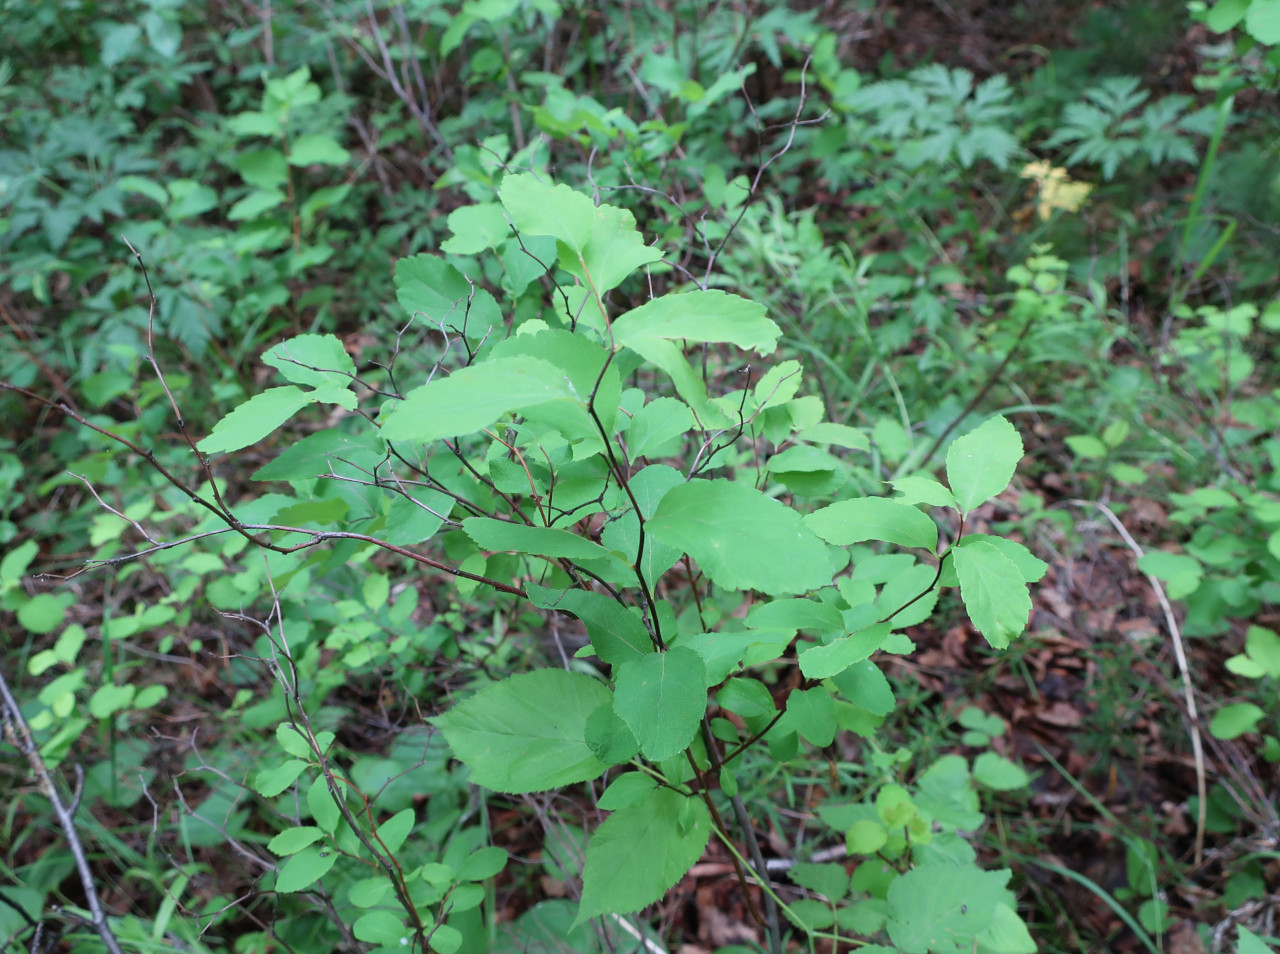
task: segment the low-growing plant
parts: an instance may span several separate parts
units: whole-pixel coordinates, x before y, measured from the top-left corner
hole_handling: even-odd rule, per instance
[[[821,400],[799,394],[799,363],[788,360],[747,375],[739,350],[770,356],[781,332],[757,302],[718,290],[677,290],[625,307],[620,288],[637,269],[660,269],[663,251],[645,243],[627,212],[529,174],[506,174],[495,201],[464,208],[450,216],[453,251],[498,257],[514,314],[479,284],[473,259],[415,255],[396,265],[396,286],[411,327],[432,327],[444,348],[422,375],[391,359],[377,378],[362,378],[337,337],[305,334],[275,345],[263,357],[286,380],[236,407],[197,445],[203,454],[231,453],[258,442],[312,404],[346,409],[341,422],[294,442],[254,477],[290,486],[235,505],[213,482],[185,489],[208,515],[185,539],[222,538],[268,551],[262,569],[213,583],[209,597],[226,606],[270,591],[276,610],[256,646],[280,684],[278,737],[289,759],[268,760],[252,784],[268,800],[291,791],[296,820],[267,846],[288,859],[271,878],[277,892],[317,891],[341,904],[332,924],[371,944],[452,952],[463,940],[455,921],[480,901],[479,883],[497,873],[506,855],[471,840],[434,850],[430,819],[366,796],[333,765],[332,737],[310,723],[346,670],[369,657],[367,614],[343,638],[288,615],[319,573],[388,550],[455,579],[465,593],[478,586],[584,622],[590,643],[563,665],[491,679],[476,673],[456,704],[431,720],[478,787],[515,796],[599,781],[599,808],[611,814],[588,839],[575,923],[637,911],[663,897],[716,837],[732,855],[744,888],[754,875],[763,893],[750,907],[779,951],[779,911],[810,937],[885,936],[902,950],[1032,951],[1004,871],[983,872],[959,833],[980,823],[974,782],[1001,789],[1026,784],[1020,769],[993,753],[936,763],[907,788],[873,757],[865,800],[828,820],[861,863],[851,888],[839,865],[799,869],[796,882],[827,900],[789,903],[771,886],[739,779],[747,752],[766,745],[776,761],[830,745],[840,728],[869,735],[895,703],[874,654],[912,652],[904,629],[929,617],[940,587],[957,587],[974,626],[998,649],[1023,632],[1031,608],[1027,587],[1045,567],[1013,540],[965,531],[968,515],[1007,486],[1023,450],[1016,430],[996,416],[949,445],[946,485],[922,473],[894,481],[895,497],[846,496],[840,474],[871,445],[864,430],[824,421]],[[383,612],[389,589],[376,573],[362,583],[364,614]],[[538,310],[519,305],[547,283],[550,298]],[[339,668],[322,664],[322,648],[347,653]],[[404,623],[398,601],[389,630]]]

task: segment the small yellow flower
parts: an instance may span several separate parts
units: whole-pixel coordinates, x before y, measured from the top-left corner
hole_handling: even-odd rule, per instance
[[[1020,177],[1034,180],[1039,191],[1039,199],[1037,203],[1037,212],[1042,221],[1047,221],[1056,209],[1071,212],[1077,211],[1094,187],[1087,183],[1071,180],[1064,168],[1051,166],[1048,161],[1027,163],[1020,172]]]

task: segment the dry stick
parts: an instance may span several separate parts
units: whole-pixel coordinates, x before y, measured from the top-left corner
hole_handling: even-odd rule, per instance
[[[1196,770],[1198,806],[1194,861],[1198,868],[1202,862],[1207,812],[1207,789],[1205,763],[1193,684],[1180,630],[1172,608],[1160,581],[1150,574],[1145,574],[1162,607],[1173,644],[1176,659],[1183,682],[1183,691]],[[1082,507],[1095,507],[1107,518],[1134,554],[1140,559],[1145,553],[1112,510],[1103,503],[1094,501],[1072,500],[1072,504]]]
[[[92,917],[91,921],[104,945],[111,954],[123,954],[123,950],[111,930],[93,882],[93,877],[75,825],[73,813],[63,802],[31,733],[30,729],[2,671],[0,671],[0,690],[8,723],[10,741],[24,753],[37,780],[40,791],[49,799],[71,850]]]

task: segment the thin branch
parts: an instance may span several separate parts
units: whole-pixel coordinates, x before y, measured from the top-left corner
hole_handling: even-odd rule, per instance
[[[91,914],[91,921],[104,945],[111,954],[125,954],[112,931],[96,890],[88,861],[75,824],[73,812],[62,800],[55,781],[50,774],[19,705],[12,693],[2,670],[0,670],[0,696],[4,706],[5,734],[9,741],[25,755],[42,793],[49,800],[70,848]]]

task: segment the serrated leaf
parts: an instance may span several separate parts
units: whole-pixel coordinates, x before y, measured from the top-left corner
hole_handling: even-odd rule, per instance
[[[676,646],[665,653],[652,653],[622,664],[615,672],[614,711],[627,725],[639,743],[645,757],[656,762],[678,754],[690,745],[701,724],[706,705],[707,669],[702,657],[692,650]]]
[[[867,659],[882,646],[891,633],[891,623],[886,622],[875,624],[845,637],[837,639],[826,645],[815,646],[800,653],[799,663],[802,672],[808,679],[821,679],[835,676],[854,664]]]
[[[599,706],[612,704],[612,696],[604,685],[587,675],[546,668],[508,678],[485,689],[431,722],[442,730],[455,755],[471,769],[473,783],[501,792],[522,793],[547,790],[597,777],[607,768],[590,750],[585,740],[586,720]]]
[[[457,209],[449,214],[447,222],[453,235],[441,244],[441,250],[456,255],[468,255],[499,247],[511,234],[511,228],[501,205],[494,203],[479,203]]]
[[[617,318],[612,327],[614,344],[645,354],[646,346],[658,341],[679,341],[733,344],[740,348],[753,350],[762,355],[773,353],[782,330],[767,316],[765,307],[754,301],[717,290],[709,290],[666,295],[650,300]]]
[[[953,442],[948,452],[946,465],[948,482],[961,512],[966,514],[980,504],[1002,492],[1008,485],[1023,454],[1022,440],[1016,429],[1003,416],[996,416]]]
[[[593,835],[588,844],[583,879],[583,893],[575,926],[600,914],[634,912],[660,899],[700,858],[710,836],[710,817],[704,803],[667,788],[659,788],[651,792],[639,803],[615,811]]]
[[[469,434],[488,427],[507,414],[555,401],[580,403],[578,394],[564,372],[544,360],[526,356],[519,356],[494,360],[461,368],[450,375],[414,389],[387,414],[381,429],[382,436],[389,440],[406,440],[424,443],[442,438]]]
[[[198,448],[206,454],[238,450],[255,443],[275,430],[298,411],[315,400],[315,392],[305,392],[294,385],[268,389],[236,407],[216,424],[211,433],[197,444]]]
[[[526,591],[532,603],[539,608],[557,610],[574,614],[586,625],[594,652],[603,661],[611,665],[618,665],[652,652],[653,646],[642,621],[637,613],[605,594],[575,589],[564,591],[526,584]]]
[[[647,528],[654,537],[689,554],[716,585],[729,589],[753,589],[771,595],[798,594],[831,583],[832,565],[825,546],[804,524],[798,512],[744,484],[725,479],[694,480],[671,489],[665,494]]]
[[[293,383],[316,387],[335,385],[345,389],[356,372],[354,361],[346,351],[340,339],[333,335],[308,334],[293,337],[272,347],[262,355],[263,362],[278,369],[285,378]]]
[[[892,499],[877,497],[867,497],[840,501],[806,516],[803,521],[812,530],[829,543],[839,546],[844,546],[868,540],[878,540],[903,546],[924,548],[932,552],[936,550],[938,539],[938,528],[929,516],[915,507]]]
[[[1007,870],[983,871],[974,866],[958,867],[952,865],[930,864],[911,869],[898,876],[890,885],[887,897],[891,911],[887,926],[889,937],[904,954],[927,954],[934,951],[968,950],[976,936],[990,927],[996,906],[1001,900],[1010,874]]]
[[[975,626],[993,648],[1003,649],[1026,628],[1032,607],[1031,600],[1020,569],[990,542],[980,541],[969,546],[953,548],[951,552],[967,613]]]
[[[472,517],[462,521],[463,530],[482,550],[505,551],[576,560],[602,559],[609,555],[609,551],[596,543],[568,530],[533,526],[485,517]]]

